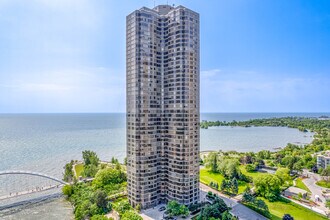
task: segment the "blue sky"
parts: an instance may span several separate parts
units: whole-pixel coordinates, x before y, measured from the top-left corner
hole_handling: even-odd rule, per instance
[[[170,4],[181,4],[200,13],[201,19],[201,112],[330,112],[330,1],[326,0],[311,1],[263,0],[206,0],[168,0]],[[154,0],[58,0],[54,1],[44,0],[0,0],[0,113],[48,112],[125,112],[125,16],[134,10],[143,6],[153,7]],[[166,1],[155,1],[156,5],[166,3]]]

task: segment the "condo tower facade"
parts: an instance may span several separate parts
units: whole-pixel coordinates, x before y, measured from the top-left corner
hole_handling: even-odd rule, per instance
[[[199,125],[200,117],[199,112],[200,108],[199,93],[200,62],[199,33],[199,14],[182,6],[173,7],[168,5],[160,5],[152,9],[144,7],[128,15],[126,19],[126,30],[127,116],[127,154],[128,196],[130,203],[134,206],[140,205],[144,209],[172,200],[188,205],[199,201],[199,148],[200,142]]]

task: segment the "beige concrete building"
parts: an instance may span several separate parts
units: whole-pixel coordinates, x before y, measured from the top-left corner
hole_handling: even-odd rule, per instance
[[[127,16],[127,58],[127,153],[128,195],[130,203],[134,206],[139,204],[144,208],[152,207],[160,203],[175,200],[183,204],[191,204],[199,201],[199,144],[200,140],[199,133],[199,77],[200,73],[199,42],[199,14],[182,6],[173,7],[166,5],[161,5],[151,9],[144,7]]]
[[[324,169],[330,165],[330,152],[328,149],[327,151],[319,152],[317,155],[317,166],[318,168],[322,168]]]

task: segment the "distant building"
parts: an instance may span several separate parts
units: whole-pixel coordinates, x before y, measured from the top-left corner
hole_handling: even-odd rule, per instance
[[[182,6],[173,7],[168,5],[160,5],[152,9],[144,7],[128,15],[126,21],[126,51],[127,93],[127,170],[128,182],[127,187],[129,202],[134,206],[139,205],[143,208],[149,208],[171,200],[175,200],[182,204],[188,205],[199,202],[200,198],[199,191],[199,147],[200,143],[199,82],[200,72],[199,41],[199,14]]]
[[[330,151],[323,151],[325,152],[318,153],[317,156],[317,167],[319,168],[323,168],[323,169],[330,165]]]

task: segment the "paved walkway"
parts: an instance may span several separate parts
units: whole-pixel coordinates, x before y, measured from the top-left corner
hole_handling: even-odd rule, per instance
[[[58,184],[56,185],[52,185],[44,187],[37,187],[39,188],[24,191],[11,193],[8,195],[0,196],[0,200],[3,200],[12,198],[24,195],[32,194],[34,193],[46,191],[48,190],[62,187],[62,184]]]
[[[318,195],[321,201],[315,202],[319,205],[316,207],[324,213],[321,214],[325,214],[329,212],[329,211],[325,206],[326,199],[325,198],[322,194],[323,194],[322,191],[326,189],[317,185],[315,183],[321,179],[319,175],[314,173],[308,172],[308,178],[305,178],[302,180],[305,185],[309,188],[312,193],[311,199],[314,201],[315,201],[315,195]]]
[[[113,218],[115,220],[120,220],[120,216],[119,215],[116,211],[112,210],[111,212],[105,215],[107,218]]]

